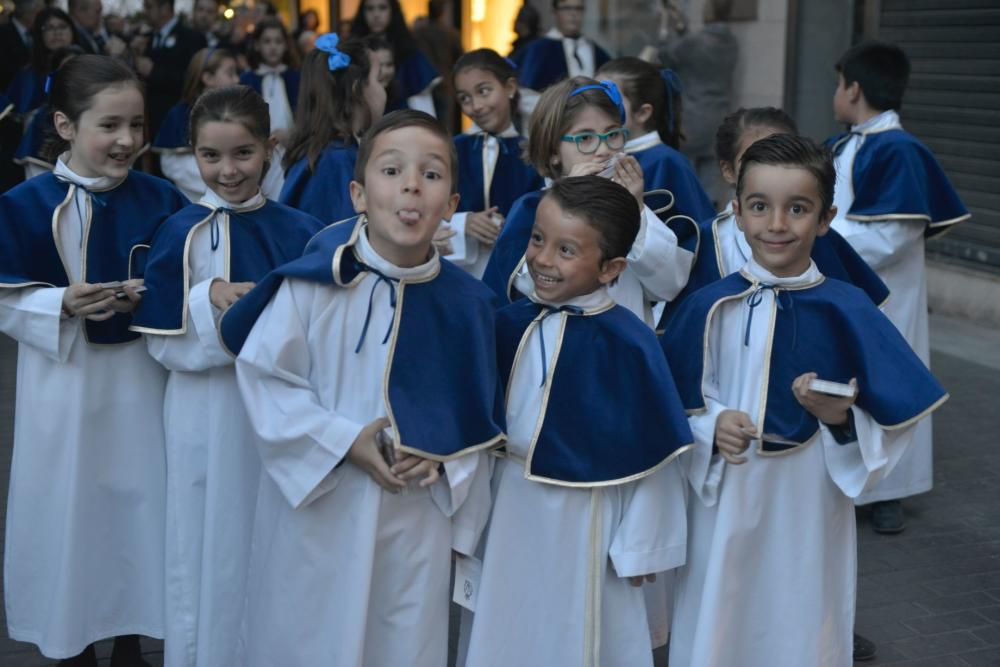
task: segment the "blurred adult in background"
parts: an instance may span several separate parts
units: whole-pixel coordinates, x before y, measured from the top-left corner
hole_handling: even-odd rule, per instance
[[[207,45],[211,48],[228,47],[228,39],[222,35],[218,0],[195,0],[193,4],[190,22],[190,27],[205,38]]]
[[[14,11],[10,21],[0,27],[0,42],[3,46],[3,56],[0,60],[0,90],[6,90],[19,71],[26,66],[31,58],[32,40],[31,31],[36,15],[43,6],[40,0],[14,0]]]
[[[657,54],[661,65],[673,69],[683,83],[684,125],[682,129],[685,138],[680,150],[692,160],[698,178],[718,211],[730,197],[729,188],[721,178],[715,153],[715,134],[723,119],[731,111],[733,74],[738,60],[738,44],[727,23],[730,15],[732,0],[706,0],[704,8],[704,28],[696,32],[689,32],[687,18],[671,3],[665,3],[663,20]]]
[[[427,17],[419,19],[414,23],[413,34],[418,46],[438,72],[443,75],[440,84],[433,89],[434,104],[438,119],[453,133],[457,132],[458,112],[452,78],[448,75],[463,52],[460,33],[452,26],[449,15],[451,7],[449,0],[429,0]]]
[[[310,32],[314,34],[318,32],[320,23],[318,13],[311,9],[299,15],[299,19],[295,30],[292,37],[297,41],[304,33]]]
[[[514,22],[514,31],[517,36],[511,46],[509,57],[516,62],[522,57],[525,48],[541,36],[541,18],[539,13],[532,5],[525,3],[519,10]]]
[[[203,35],[182,24],[174,13],[173,0],[144,0],[144,10],[153,28],[153,33],[143,54],[135,59],[135,69],[147,81],[146,104],[149,115],[148,137],[155,137],[167,111],[180,100],[186,70],[193,55],[207,45]]]
[[[37,108],[43,103],[45,95],[45,81],[50,71],[51,54],[55,51],[69,46],[75,42],[75,32],[70,16],[60,9],[50,7],[43,9],[36,14],[32,28],[32,49],[30,63],[16,74],[7,91],[7,96],[14,105],[17,113],[25,114]]]
[[[68,0],[68,12],[73,22],[76,33],[76,38],[75,42],[86,54],[105,55],[105,46],[108,42],[109,36],[102,22],[102,5],[101,0]]]

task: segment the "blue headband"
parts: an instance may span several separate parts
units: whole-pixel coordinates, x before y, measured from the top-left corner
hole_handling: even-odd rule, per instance
[[[339,40],[339,36],[335,33],[329,33],[321,36],[315,41],[315,47],[321,51],[329,54],[327,62],[329,71],[334,72],[346,68],[351,62],[350,56],[338,50]]]
[[[621,95],[616,85],[610,81],[604,80],[596,84],[588,84],[575,89],[569,94],[569,99],[589,90],[598,90],[606,94],[618,109],[620,118],[620,122],[624,125],[626,121],[626,114]]]
[[[504,58],[505,62],[508,64],[511,69],[516,71],[518,69],[518,65],[517,64],[513,59],[509,58]]]
[[[53,73],[49,73],[46,77],[44,84],[44,94],[47,95],[50,93],[53,77]]]
[[[674,93],[681,94],[683,90],[682,84],[680,79],[676,72],[671,69],[662,69],[660,74],[665,86],[668,121],[668,127],[671,133],[675,131],[674,122],[673,99]]]

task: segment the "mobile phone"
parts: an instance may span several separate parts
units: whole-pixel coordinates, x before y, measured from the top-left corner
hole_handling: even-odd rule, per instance
[[[850,398],[854,396],[856,392],[856,388],[848,384],[816,379],[812,379],[809,384],[809,389],[817,392],[832,396]]]

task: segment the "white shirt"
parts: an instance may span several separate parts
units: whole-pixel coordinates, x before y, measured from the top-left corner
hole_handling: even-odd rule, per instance
[[[546,33],[545,37],[562,41],[569,77],[582,76],[593,77],[595,72],[595,52],[593,43],[582,35],[576,38],[566,37],[554,27]]]

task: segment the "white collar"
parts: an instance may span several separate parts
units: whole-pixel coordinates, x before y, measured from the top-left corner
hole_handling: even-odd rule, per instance
[[[278,66],[274,67],[262,64],[255,70],[255,73],[261,76],[265,76],[271,74],[281,75],[289,68],[284,64],[279,64]]]
[[[117,179],[109,176],[87,177],[83,177],[72,170],[67,163],[70,154],[68,150],[59,156],[52,173],[58,178],[75,184],[93,192],[99,192],[113,189],[122,183],[127,176]]]
[[[267,201],[259,190],[254,196],[243,202],[236,204],[231,203],[225,200],[209,187],[198,202],[198,204],[213,210],[223,208],[239,212],[260,208]]]
[[[496,135],[489,135],[491,136],[495,136],[503,138],[507,138],[518,137],[519,135],[512,122],[508,127],[500,133]],[[474,122],[465,133],[470,135],[483,134],[490,134],[479,128]]]
[[[743,268],[742,271],[746,277],[761,283],[778,286],[799,286],[817,283],[823,276],[811,259],[808,269],[800,275],[788,277],[777,277],[764,268],[751,258]]]
[[[528,298],[532,301],[541,305],[557,308],[568,306],[579,308],[586,314],[590,314],[600,311],[605,310],[614,304],[613,299],[609,295],[607,287],[603,286],[590,293],[576,296],[564,302],[555,303],[547,301],[538,296],[533,288]]]
[[[568,39],[580,42],[586,41],[586,38],[582,34],[576,38],[564,36],[557,28],[553,27],[545,35],[546,38],[557,40],[561,40]]]
[[[850,131],[862,134],[874,133],[902,127],[900,121],[898,113],[893,110],[888,110],[858,125],[853,125]]]
[[[177,24],[179,19],[179,15],[175,14],[161,29],[157,31],[161,38],[161,41],[166,39]]]
[[[662,143],[660,138],[658,132],[654,130],[643,135],[629,140],[625,144],[624,149],[626,153],[641,151]]]
[[[388,277],[400,280],[415,281],[421,281],[434,277],[440,269],[440,259],[436,248],[431,244],[432,253],[430,258],[424,263],[414,267],[406,268],[397,266],[379,255],[372,246],[368,238],[368,224],[366,221],[359,232],[357,241],[354,247],[356,255],[360,261]]]

